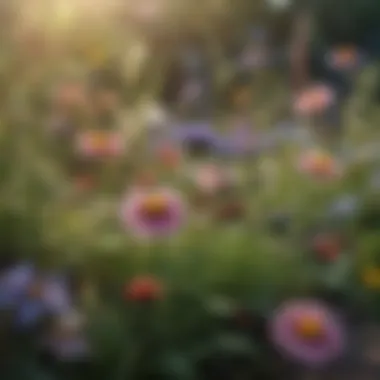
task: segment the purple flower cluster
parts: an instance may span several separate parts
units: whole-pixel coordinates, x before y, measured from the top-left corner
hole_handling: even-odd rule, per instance
[[[244,157],[254,155],[260,151],[269,149],[276,143],[277,137],[254,133],[249,122],[238,120],[232,124],[230,129],[224,133],[216,130],[210,121],[206,120],[194,121],[186,122],[180,125],[176,124],[171,128],[171,133],[158,139],[153,142],[154,145],[166,144],[169,140],[172,144],[178,145],[188,155],[193,157],[201,155],[202,157],[206,154],[212,156]]]
[[[0,311],[9,312],[11,316],[11,326],[13,332],[23,333],[35,330],[43,326],[42,330],[37,338],[42,348],[48,348],[51,353],[59,358],[76,358],[78,354],[87,354],[86,342],[80,329],[66,334],[57,334],[57,329],[61,330],[63,323],[74,311],[73,301],[68,282],[64,276],[54,273],[40,273],[34,265],[25,262],[17,264],[0,274]],[[81,350],[77,350],[80,345]]]

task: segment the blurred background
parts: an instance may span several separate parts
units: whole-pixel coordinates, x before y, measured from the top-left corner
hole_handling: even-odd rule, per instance
[[[380,260],[380,168],[378,148],[380,112],[380,0],[139,0],[15,0],[0,2],[0,376],[2,380],[104,380],[165,380],[376,379],[380,373],[379,320]]]

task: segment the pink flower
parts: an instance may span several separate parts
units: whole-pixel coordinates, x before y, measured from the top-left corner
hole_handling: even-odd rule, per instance
[[[342,173],[342,169],[336,160],[330,155],[324,152],[318,151],[311,151],[302,155],[299,159],[299,163],[298,165],[301,172],[311,175],[316,178],[321,179],[331,179],[339,177]]]
[[[145,190],[136,188],[135,190],[127,194],[121,205],[121,218],[125,228],[139,238],[154,238],[171,236],[180,230],[185,221],[186,213],[186,209],[185,204],[180,194],[172,188],[163,188],[149,189]]]
[[[118,157],[124,153],[124,148],[123,139],[121,134],[117,132],[93,131],[87,131],[77,135],[76,148],[79,154],[86,157],[93,158]]]
[[[315,367],[320,367],[325,365],[338,358],[344,351],[346,344],[346,332],[341,320],[337,315],[324,304],[314,300],[310,300],[306,299],[287,302],[276,311],[271,320],[269,326],[269,333],[272,341],[276,348],[285,355],[300,363]]]
[[[329,87],[325,85],[321,84],[315,84],[300,93],[296,98],[294,102],[294,108],[295,112],[301,116],[312,116],[319,115],[334,103],[335,99],[335,94],[333,90]]]
[[[217,191],[221,188],[228,183],[230,178],[226,172],[216,165],[212,164],[205,164],[195,170],[192,174],[194,182],[198,188],[200,190],[205,193],[211,194]]]

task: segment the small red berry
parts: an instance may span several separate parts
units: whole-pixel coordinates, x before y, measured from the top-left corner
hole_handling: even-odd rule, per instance
[[[150,276],[138,276],[131,280],[126,289],[126,295],[129,300],[140,301],[153,301],[162,298],[164,290],[161,282],[155,278]]]

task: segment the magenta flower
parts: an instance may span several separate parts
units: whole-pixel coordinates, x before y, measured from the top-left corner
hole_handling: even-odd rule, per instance
[[[285,355],[294,360],[306,365],[314,367],[320,367],[338,358],[344,352],[346,341],[346,337],[343,325],[337,315],[322,303],[314,300],[297,300],[288,302],[277,310],[272,319],[269,326],[269,331],[273,344]]]
[[[130,231],[139,238],[149,238],[170,236],[178,231],[184,224],[186,213],[186,207],[181,195],[174,190],[169,188],[160,188],[148,190],[136,190],[127,195],[122,204],[121,211],[121,217],[126,229]]]

